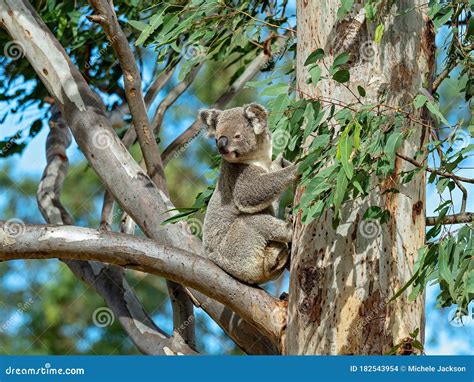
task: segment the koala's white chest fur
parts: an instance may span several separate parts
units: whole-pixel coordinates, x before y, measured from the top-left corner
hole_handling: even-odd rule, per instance
[[[264,143],[254,154],[250,159],[245,160],[245,164],[253,165],[257,166],[263,169],[267,172],[270,172],[271,168],[272,160],[272,145],[271,138],[265,139]]]

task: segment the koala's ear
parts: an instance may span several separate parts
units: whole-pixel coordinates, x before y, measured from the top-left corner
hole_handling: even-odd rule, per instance
[[[255,103],[244,105],[244,114],[246,118],[250,121],[253,127],[255,134],[259,135],[263,133],[267,128],[267,121],[268,113],[266,109],[261,105]]]
[[[216,127],[218,119],[221,113],[221,111],[216,109],[203,109],[199,111],[199,117],[203,124],[207,126],[208,131],[208,135],[211,137],[215,135],[216,131]]]

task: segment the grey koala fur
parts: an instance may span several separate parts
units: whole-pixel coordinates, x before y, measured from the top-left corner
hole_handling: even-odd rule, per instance
[[[207,127],[210,136],[215,137],[222,158],[219,178],[214,192],[210,200],[204,222],[203,233],[204,254],[224,270],[238,279],[249,284],[260,284],[278,277],[283,271],[289,258],[287,243],[291,242],[293,230],[291,223],[277,218],[275,212],[279,195],[297,178],[297,166],[286,160],[280,155],[272,162],[272,146],[271,135],[267,126],[267,110],[257,103],[222,111],[213,109],[200,111],[200,118]]]

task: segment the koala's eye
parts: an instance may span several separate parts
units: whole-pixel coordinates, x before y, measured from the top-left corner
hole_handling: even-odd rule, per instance
[[[238,133],[234,135],[235,140],[236,139],[240,139],[241,138],[241,134],[239,133]]]

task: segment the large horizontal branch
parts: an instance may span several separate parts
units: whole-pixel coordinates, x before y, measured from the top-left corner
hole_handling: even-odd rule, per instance
[[[3,239],[0,245],[0,260],[31,259],[47,259],[52,258],[95,261],[119,266],[157,275],[195,289],[229,307],[243,318],[251,322],[270,337],[276,337],[283,322],[284,303],[272,297],[261,288],[244,285],[225,272],[209,260],[177,248],[158,244],[154,240],[111,232],[103,232],[84,227],[64,226],[26,225],[18,235],[8,236],[8,228],[4,229],[5,223],[0,222],[0,235],[3,231]]]
[[[449,225],[452,224],[461,224],[474,222],[474,213],[467,212],[465,213],[460,213],[451,215],[447,215],[441,218],[439,217],[426,217],[426,226],[433,226],[437,224]]]
[[[426,166],[413,159],[398,153],[396,155],[402,159],[412,164],[416,167],[420,168],[424,168],[427,171],[433,173],[442,177],[460,181],[463,182],[470,183],[474,184],[474,179],[460,176],[450,173],[445,172],[435,169]]]

